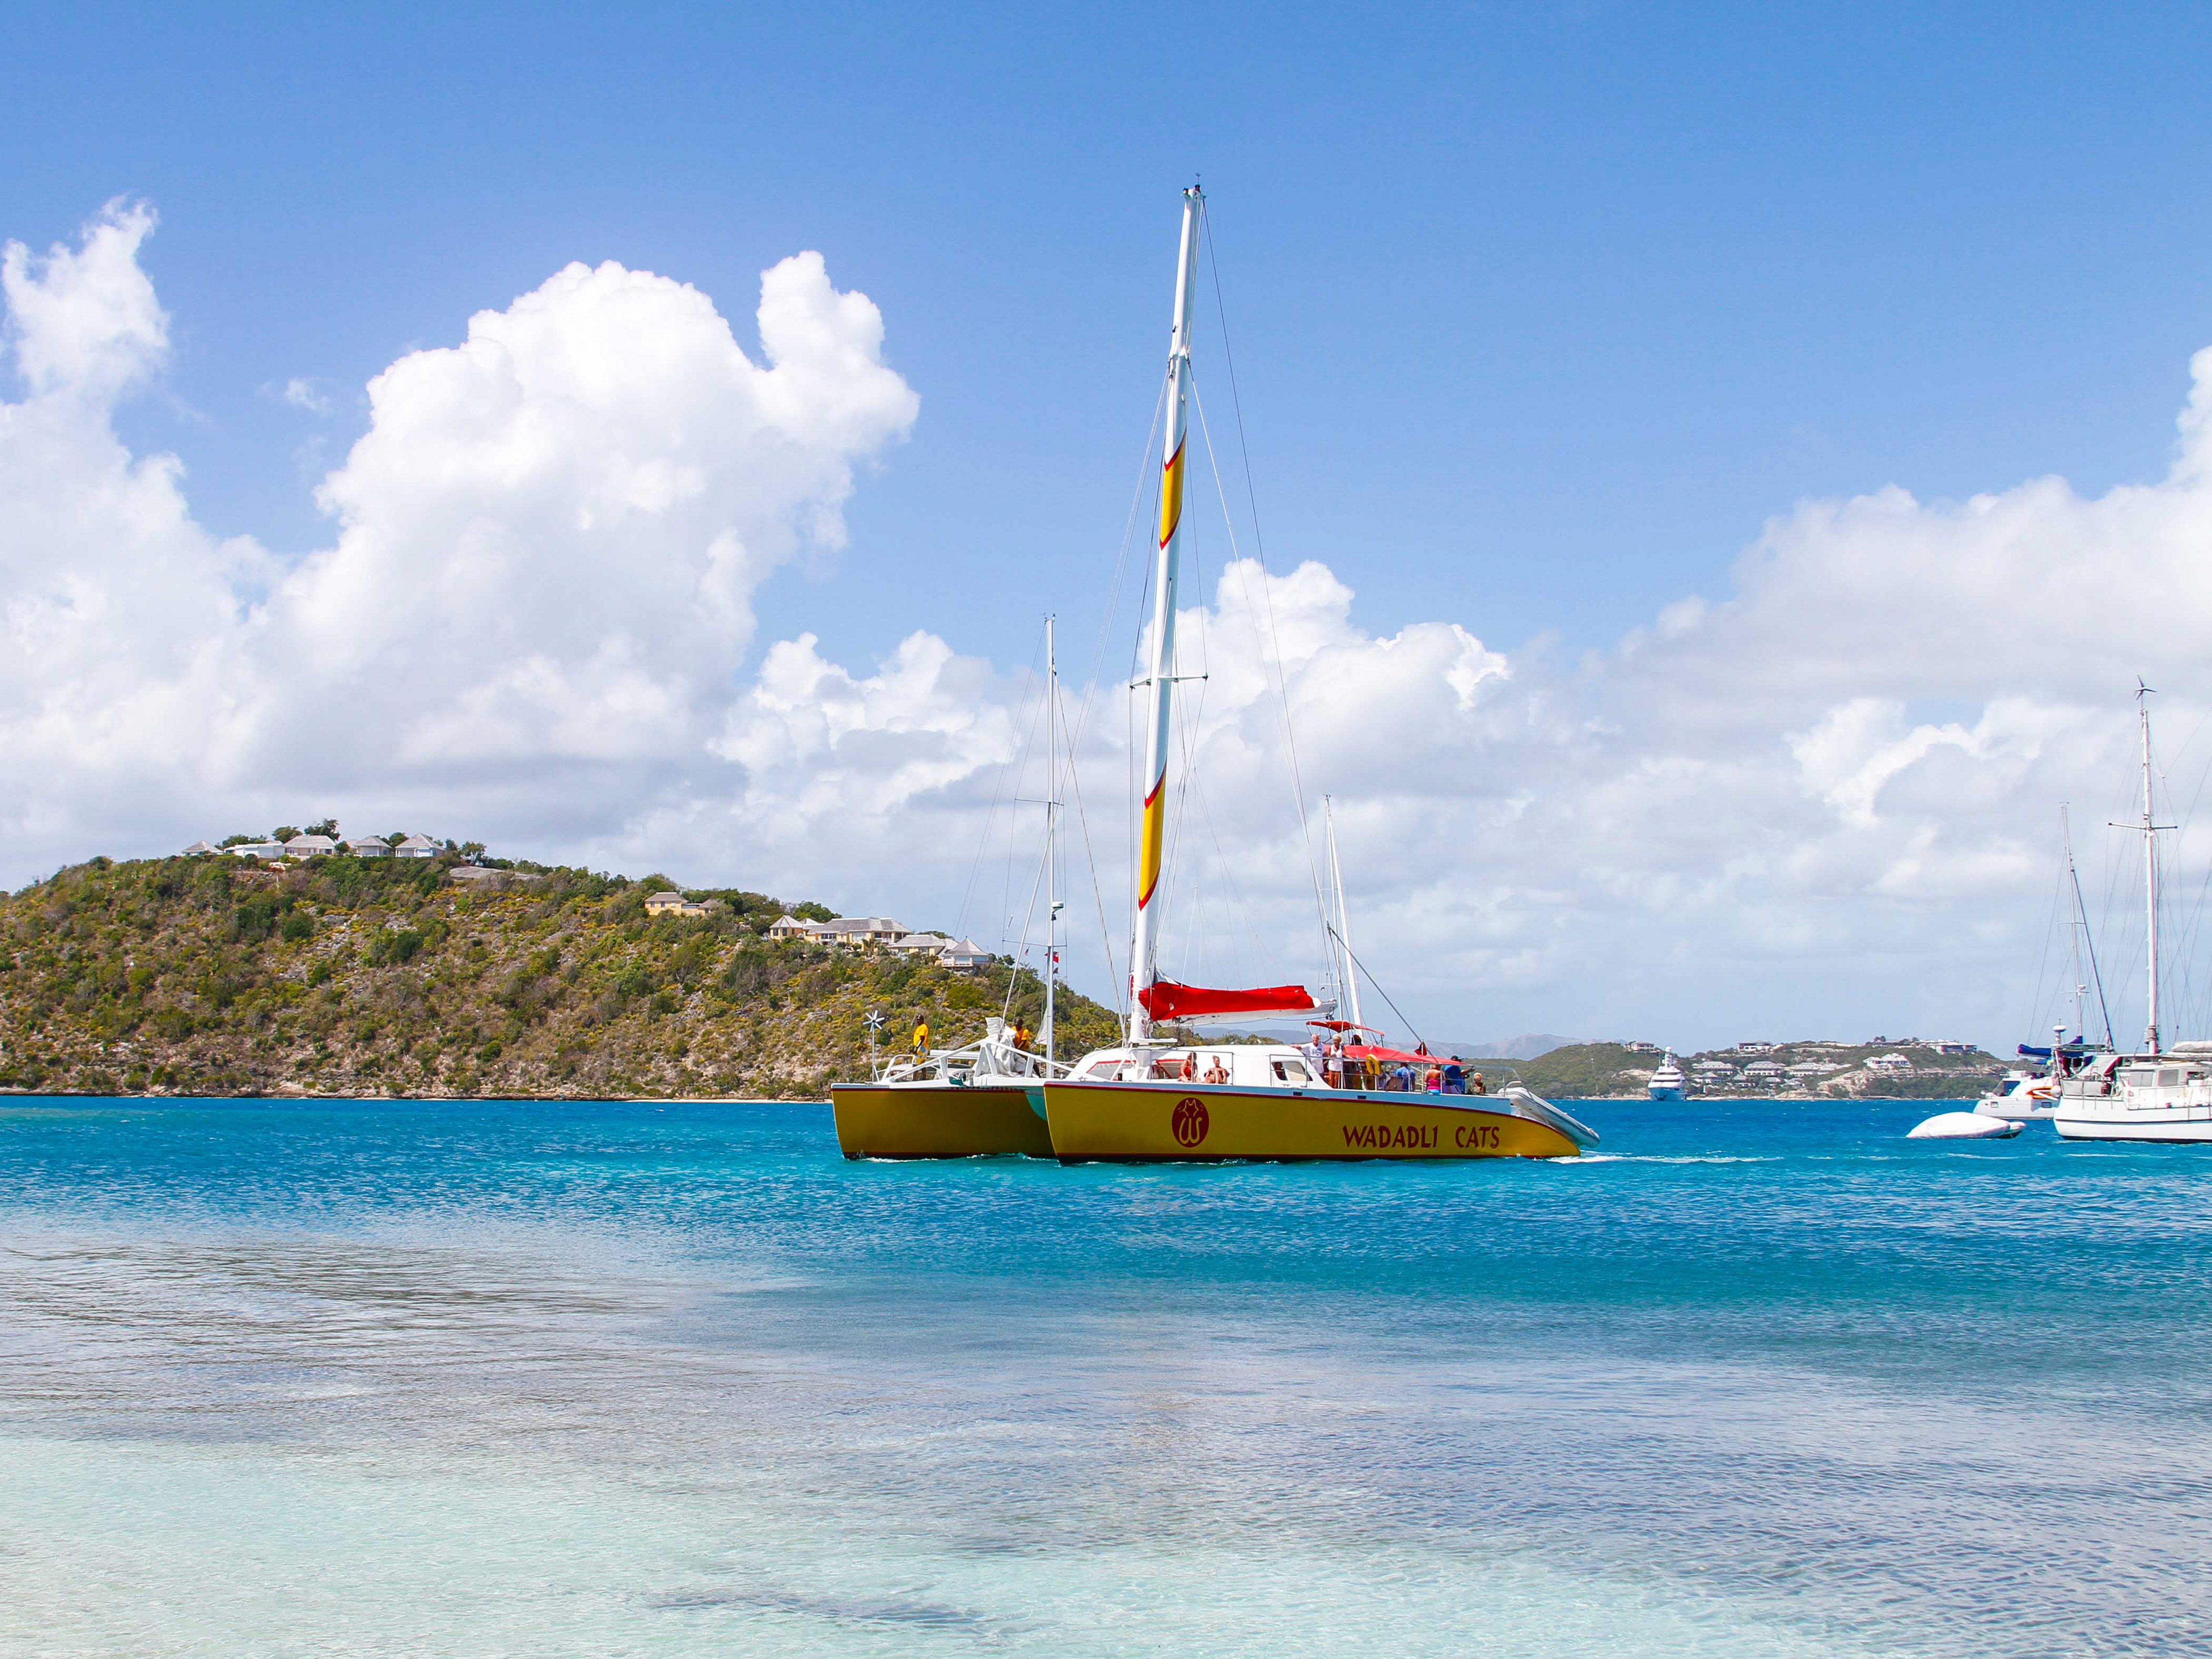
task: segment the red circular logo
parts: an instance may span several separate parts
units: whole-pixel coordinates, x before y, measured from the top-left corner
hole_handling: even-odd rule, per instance
[[[1172,1132],[1178,1144],[1187,1148],[1197,1147],[1206,1139],[1210,1127],[1209,1115],[1204,1103],[1196,1097],[1186,1097],[1180,1101],[1174,1109],[1171,1121]]]

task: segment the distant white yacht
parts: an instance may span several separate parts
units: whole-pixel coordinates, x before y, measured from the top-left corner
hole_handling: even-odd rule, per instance
[[[1686,1098],[1687,1081],[1669,1048],[1666,1050],[1661,1065],[1653,1072],[1648,1085],[1648,1097],[1655,1101],[1679,1101]]]

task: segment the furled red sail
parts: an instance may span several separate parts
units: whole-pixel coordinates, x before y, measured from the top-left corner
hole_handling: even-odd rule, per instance
[[[1139,992],[1139,999],[1151,1018],[1162,1021],[1220,1015],[1311,1012],[1316,1006],[1304,987],[1291,985],[1241,989],[1216,989],[1188,986],[1162,979]]]

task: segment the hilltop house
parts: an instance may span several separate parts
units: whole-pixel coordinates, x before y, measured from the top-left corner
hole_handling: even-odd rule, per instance
[[[192,843],[182,850],[181,856],[197,856],[216,853],[220,849],[202,839]]]
[[[684,916],[704,916],[707,913],[704,904],[690,902],[679,891],[657,891],[647,896],[645,902],[645,908],[648,916],[674,915]]]
[[[413,834],[403,838],[392,849],[394,856],[404,859],[428,859],[435,857],[442,848],[435,840],[419,834]]]
[[[891,943],[890,948],[903,952],[919,954],[939,954],[952,942],[942,933],[919,932],[908,934]]]
[[[1863,1063],[1868,1071],[1891,1073],[1904,1073],[1912,1071],[1911,1063],[1908,1057],[1899,1052],[1869,1057]]]
[[[337,851],[337,843],[332,837],[322,835],[301,834],[283,843],[283,853],[286,858],[300,860],[331,854]]]
[[[948,945],[938,953],[938,960],[947,968],[963,970],[986,966],[993,958],[990,953],[982,950],[970,939],[964,938],[957,944]]]
[[[1753,1061],[1743,1068],[1743,1076],[1747,1079],[1756,1081],[1770,1081],[1779,1080],[1787,1075],[1788,1068],[1778,1062],[1771,1060]]]
[[[392,846],[380,836],[368,836],[349,838],[342,843],[343,849],[355,856],[365,858],[382,858],[392,856]]]
[[[234,856],[264,860],[281,859],[285,855],[286,847],[284,843],[271,841],[241,842],[226,849]]]
[[[820,932],[823,924],[800,920],[787,913],[768,928],[766,936],[772,939],[784,939],[814,937]]]
[[[907,931],[901,924],[886,916],[840,917],[817,926],[815,936],[830,942],[856,949],[871,945],[890,945],[905,936]]]

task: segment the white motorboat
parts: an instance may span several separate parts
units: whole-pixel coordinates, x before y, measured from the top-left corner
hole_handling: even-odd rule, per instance
[[[1664,1053],[1662,1063],[1653,1073],[1647,1085],[1649,1098],[1654,1101],[1681,1101],[1687,1096],[1687,1080],[1669,1048]]]

